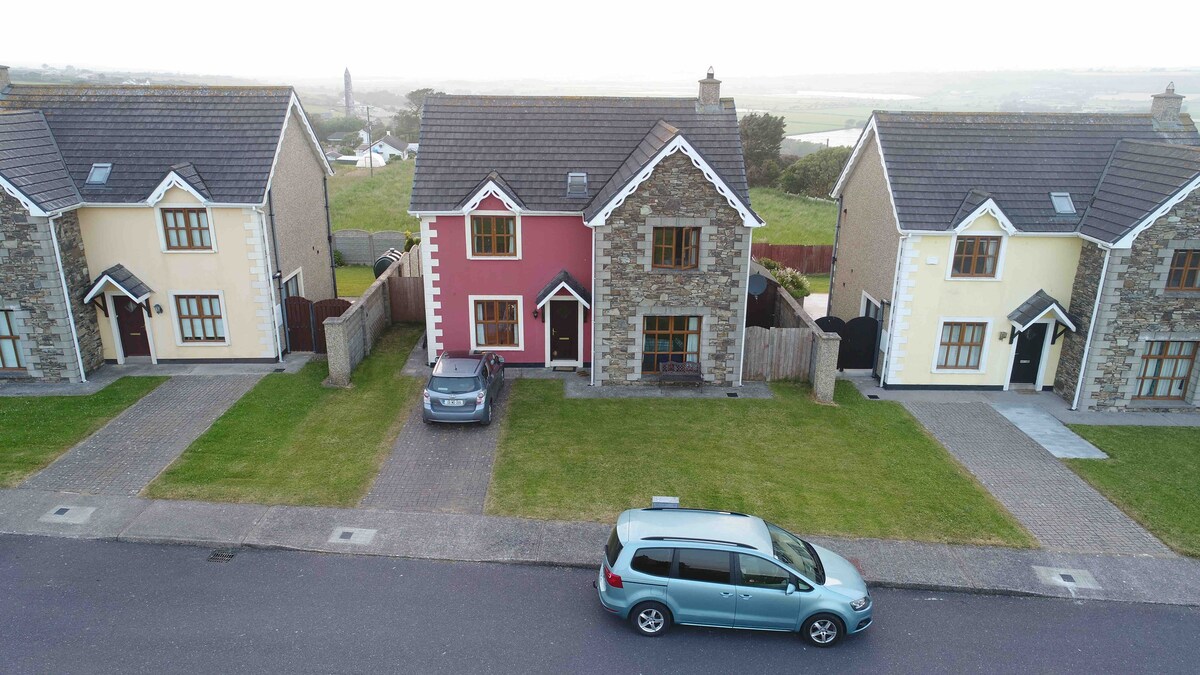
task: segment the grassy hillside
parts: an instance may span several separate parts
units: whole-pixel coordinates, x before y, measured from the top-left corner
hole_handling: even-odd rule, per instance
[[[759,243],[820,245],[831,245],[834,241],[837,213],[836,202],[809,198],[790,194],[774,188],[754,188],[750,190],[752,207],[768,224],[754,232],[753,241]]]
[[[372,177],[370,169],[336,164],[336,175],[328,180],[332,229],[360,229],[370,231],[392,230],[403,231],[418,231],[420,227],[419,219],[407,214],[412,188],[415,161],[394,161],[385,167],[376,168]]]

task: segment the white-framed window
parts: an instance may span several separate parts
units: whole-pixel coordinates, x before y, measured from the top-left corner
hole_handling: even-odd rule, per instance
[[[940,320],[937,334],[933,360],[933,372],[944,373],[982,373],[986,371],[991,321],[989,318],[969,317],[965,318],[947,317]]]
[[[293,272],[284,278],[281,284],[282,293],[281,300],[284,300],[290,297],[303,296],[304,291],[303,286],[302,269],[298,269]]]
[[[212,213],[207,207],[191,204],[185,205],[161,204],[155,207],[158,220],[158,227],[161,249],[164,253],[213,253],[217,251],[216,233],[212,221]]]
[[[472,295],[468,297],[470,317],[471,340],[472,350],[505,351],[516,351],[524,348],[523,333],[523,300],[521,296],[492,295]]]
[[[521,214],[504,211],[475,211],[465,217],[466,251],[468,260],[521,260],[522,245],[521,240]]]
[[[1066,192],[1053,192],[1049,195],[1056,214],[1065,215],[1075,214],[1077,212],[1070,193]]]
[[[225,346],[229,344],[229,338],[226,308],[222,291],[174,291],[170,292],[172,314],[177,346]]]
[[[16,312],[6,309],[0,309],[0,371],[23,371],[24,367],[20,356],[19,337],[16,332],[14,316]]]
[[[861,295],[859,316],[863,316],[873,318],[878,321],[882,321],[882,304],[864,290]]]
[[[953,281],[1001,281],[1008,237],[1002,232],[971,232],[956,233],[951,240],[945,279]]]

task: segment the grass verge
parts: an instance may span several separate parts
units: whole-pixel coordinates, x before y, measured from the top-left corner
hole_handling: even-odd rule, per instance
[[[114,381],[98,392],[85,396],[0,397],[0,487],[12,487],[46,466],[165,381],[166,377],[124,377]]]
[[[361,296],[376,279],[372,266],[364,265],[350,265],[335,268],[338,294],[342,297],[354,297]]]
[[[421,384],[417,378],[404,377],[399,372],[421,333],[420,325],[400,325],[384,333],[372,354],[354,371],[350,389],[332,389],[321,385],[328,372],[324,361],[311,362],[297,374],[270,374],[233,406],[144,491],[148,497],[271,504],[353,506],[365,494],[405,420]]]
[[[542,518],[611,521],[624,509],[648,505],[652,494],[678,495],[685,506],[729,509],[756,514],[801,533],[1029,547],[1034,541],[899,404],[865,400],[849,382],[838,382],[835,407],[814,403],[807,385],[776,383],[772,400],[606,399],[564,399],[560,381],[518,380],[513,385],[488,497],[488,513]]]
[[[1175,550],[1193,557],[1200,556],[1200,429],[1176,427],[1097,426],[1071,425],[1071,429],[1109,455],[1110,459],[1067,459],[1066,464],[1124,511]]]
[[[832,245],[834,241],[837,215],[837,202],[815,199],[786,193],[774,188],[752,188],[751,193],[751,202],[755,210],[768,225],[754,231],[753,242],[758,243],[816,245]]]
[[[336,174],[329,179],[328,184],[332,230],[357,229],[369,231],[395,230],[417,232],[420,228],[419,220],[407,213],[411,195],[415,161],[394,161],[385,167],[375,168],[372,176],[370,168],[357,168],[346,165],[335,165]]]

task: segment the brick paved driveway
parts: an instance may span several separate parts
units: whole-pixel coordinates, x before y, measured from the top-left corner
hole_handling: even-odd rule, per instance
[[[47,468],[26,480],[18,487],[90,494],[135,496],[172,462],[227,409],[253,387],[261,375],[233,376],[176,376],[165,382],[65,454]]]
[[[501,422],[506,413],[510,383],[506,383],[498,400],[497,419],[487,427],[471,424],[424,424],[421,418],[421,403],[414,406],[371,489],[361,503],[363,507],[403,511],[482,514],[490,478]]]
[[[1121,511],[988,404],[981,402],[941,403],[910,401],[903,404],[1047,549],[1059,551],[1170,556],[1175,554]]]

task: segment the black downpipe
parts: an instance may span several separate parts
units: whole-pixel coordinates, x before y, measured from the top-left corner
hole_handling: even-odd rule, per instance
[[[271,233],[271,246],[276,269],[273,276],[279,294],[281,309],[281,315],[283,319],[283,331],[287,352],[291,354],[290,336],[288,329],[287,311],[284,299],[282,277],[277,242],[277,237],[272,191],[268,190],[267,194],[268,202],[268,215]]]
[[[836,275],[838,247],[840,236],[840,228],[843,212],[843,199],[840,195],[837,200],[837,214],[835,228],[835,240],[832,253],[830,276],[830,292],[827,298],[826,316],[832,315],[832,299]]]
[[[327,183],[328,175],[323,175],[323,186],[327,231],[328,253],[330,262],[331,276],[333,284],[333,298],[338,298],[336,275],[336,262],[334,252],[334,245],[331,224],[330,208]]]

